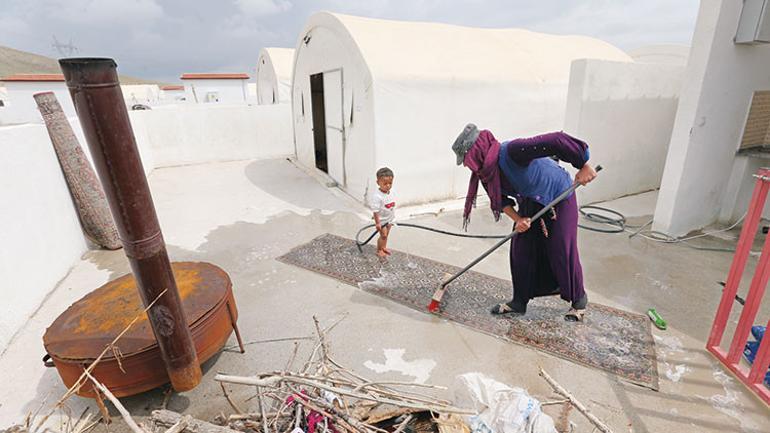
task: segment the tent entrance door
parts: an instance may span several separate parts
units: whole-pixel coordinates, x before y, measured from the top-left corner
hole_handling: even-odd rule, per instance
[[[337,182],[337,184],[344,187],[346,185],[345,172],[345,157],[343,97],[342,69],[323,72],[324,105],[325,115],[326,151],[328,171],[329,176]]]
[[[324,83],[323,74],[310,75],[312,116],[312,126],[314,143],[315,157],[315,166],[328,174],[326,135],[325,126],[324,89]]]
[[[345,186],[344,154],[345,142],[344,144],[343,95],[342,70],[338,69],[310,76],[313,132],[315,156],[315,164],[317,168],[327,173],[339,186]]]

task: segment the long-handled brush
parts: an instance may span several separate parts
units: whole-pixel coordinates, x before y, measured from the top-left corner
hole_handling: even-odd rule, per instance
[[[440,307],[441,300],[446,291],[447,285],[462,275],[501,246],[516,236],[519,232],[513,231],[475,259],[470,263],[453,275],[448,275],[443,281],[440,286],[433,295],[431,301],[427,307],[429,312],[437,312]],[[581,185],[575,182],[571,187],[566,190],[533,216],[531,218],[531,222],[536,221],[556,205],[569,196]],[[597,173],[602,170],[602,166],[598,165],[595,169]]]

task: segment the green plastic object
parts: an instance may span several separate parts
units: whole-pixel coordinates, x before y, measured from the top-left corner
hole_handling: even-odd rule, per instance
[[[659,314],[653,307],[647,310],[647,314],[653,323],[656,327],[662,330],[667,330],[667,323]]]

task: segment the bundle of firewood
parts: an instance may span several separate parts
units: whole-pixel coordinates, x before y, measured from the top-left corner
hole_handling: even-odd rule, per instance
[[[314,317],[316,329],[315,345],[308,359],[298,368],[292,369],[297,354],[295,350],[285,370],[266,372],[250,376],[241,376],[218,374],[215,378],[222,386],[223,391],[235,413],[217,421],[235,430],[250,432],[275,433],[305,432],[310,433],[382,433],[438,430],[439,425],[452,425],[451,415],[474,414],[472,410],[455,407],[450,402],[430,395],[430,390],[446,390],[442,386],[407,382],[385,381],[372,381],[341,365],[332,355],[326,335],[337,323],[324,330]],[[256,413],[244,413],[225,391],[224,383],[255,387],[258,409]]]

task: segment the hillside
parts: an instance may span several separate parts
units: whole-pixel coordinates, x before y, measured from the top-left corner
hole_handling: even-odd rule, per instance
[[[16,74],[58,73],[61,73],[57,60],[55,59],[40,55],[13,49],[8,47],[0,46],[0,77]],[[163,84],[156,81],[143,79],[124,75],[120,75],[121,84]]]

